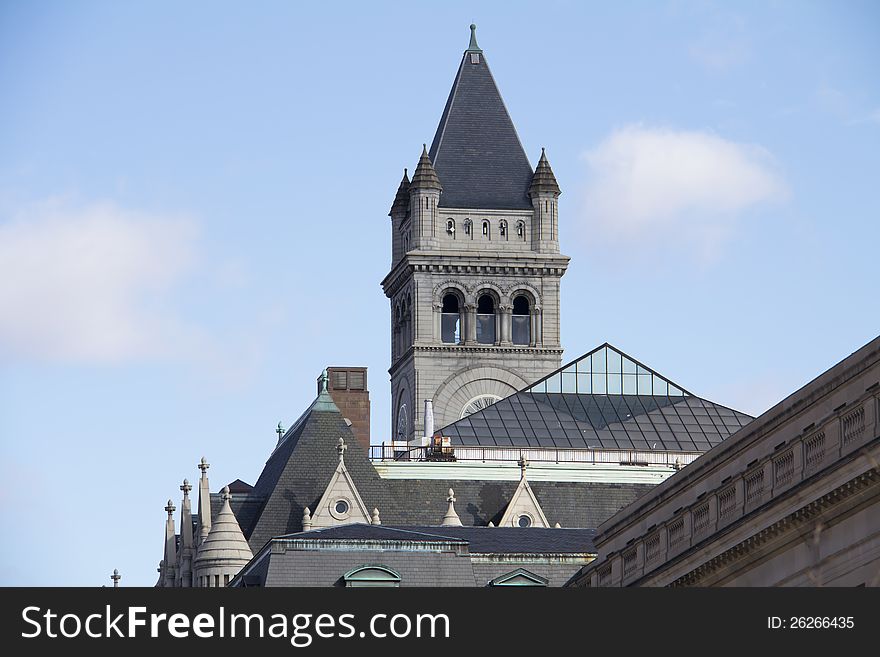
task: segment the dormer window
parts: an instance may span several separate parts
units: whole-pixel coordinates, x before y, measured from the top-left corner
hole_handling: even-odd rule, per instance
[[[465,235],[471,236],[472,230],[472,223],[470,219],[465,219],[464,224],[464,229]]]
[[[525,223],[522,221],[518,221],[516,225],[517,236],[522,239],[525,239]]]
[[[502,220],[499,227],[499,232],[500,236],[506,238],[507,236],[507,222]]]
[[[470,56],[470,63],[473,64],[479,64],[480,60],[480,58],[479,53],[471,53]]]
[[[489,222],[487,221],[483,221],[482,224],[482,232],[483,236],[488,237],[489,237]]]
[[[446,232],[454,238],[455,230],[455,221],[451,218],[446,221]]]

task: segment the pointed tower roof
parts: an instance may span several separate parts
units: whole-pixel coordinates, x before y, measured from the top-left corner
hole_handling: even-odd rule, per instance
[[[246,563],[252,558],[253,554],[248,543],[243,534],[229,503],[230,496],[228,485],[222,490],[223,503],[219,512],[213,521],[209,534],[199,547],[197,561],[217,560]]]
[[[389,213],[389,216],[393,216],[396,212],[401,211],[406,212],[409,207],[409,196],[410,182],[405,168],[404,170],[404,174],[399,186],[394,200]]]
[[[542,152],[529,189],[530,196],[539,192],[545,192],[554,193],[557,197],[562,193],[559,187],[543,148]]]
[[[475,25],[471,25],[471,37],[469,47],[464,53],[430,150],[430,158],[444,187],[440,202],[441,207],[485,209],[531,209],[532,205],[527,195],[533,171],[500,94],[483,53],[476,43]]]
[[[428,153],[425,145],[423,143],[423,150],[421,155],[410,186],[411,189],[419,188],[420,189],[433,189],[442,190],[443,188]]]

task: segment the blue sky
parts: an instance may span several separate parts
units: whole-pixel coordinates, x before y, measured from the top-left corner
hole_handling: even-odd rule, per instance
[[[430,144],[472,23],[531,161],[545,148],[560,184],[560,239],[572,262],[562,285],[562,335],[568,361],[607,340],[701,396],[757,415],[874,337],[880,325],[877,291],[880,147],[880,9],[873,2],[587,2],[540,3],[4,2],[0,8],[0,450],[0,519],[7,532],[0,553],[0,585],[102,585],[118,567],[125,585],[152,585],[161,551],[165,501],[179,498],[182,478],[195,482],[199,457],[208,457],[213,490],[239,477],[253,484],[274,444],[276,422],[291,423],[314,398],[316,377],[325,365],[368,365],[374,442],[389,434],[388,309],[379,285],[390,264],[389,208],[404,167],[414,168],[423,142]]]

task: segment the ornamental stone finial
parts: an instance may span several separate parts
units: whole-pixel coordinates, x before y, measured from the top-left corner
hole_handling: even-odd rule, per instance
[[[526,479],[526,470],[529,464],[528,460],[521,454],[520,458],[517,462],[520,468],[521,472],[521,479]]]
[[[381,520],[380,520],[378,508],[374,508],[371,515],[371,524],[374,525],[381,525]]]
[[[188,479],[184,478],[182,486],[181,484],[180,489],[183,493],[184,499],[187,499],[189,493],[192,489],[192,486],[189,484]]]
[[[447,496],[448,507],[447,511],[441,522],[441,525],[446,526],[462,526],[462,523],[454,507],[454,504],[456,500],[453,489],[451,487],[448,491],[448,498]]]
[[[118,570],[114,569],[113,573],[110,577],[110,578],[113,582],[113,586],[114,588],[118,588],[119,584],[119,580],[121,579],[121,575],[119,575]]]
[[[202,478],[206,478],[207,469],[211,466],[203,455],[198,466],[202,474]]]
[[[343,463],[344,453],[347,448],[347,446],[343,438],[339,437],[336,448],[339,458],[340,463]]]
[[[281,421],[279,421],[276,428],[276,432],[280,441],[285,431]]]
[[[221,492],[221,498],[225,501],[227,501],[231,499],[231,497],[230,490],[228,485],[225,485]]]
[[[171,499],[169,499],[165,508],[165,509],[168,514],[168,515],[170,519],[172,515],[176,509]]]

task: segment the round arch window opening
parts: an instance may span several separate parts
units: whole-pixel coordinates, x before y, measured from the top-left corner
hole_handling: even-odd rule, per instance
[[[489,394],[484,394],[473,398],[465,404],[460,414],[460,418],[463,418],[474,413],[490,406],[500,400],[500,396]]]

